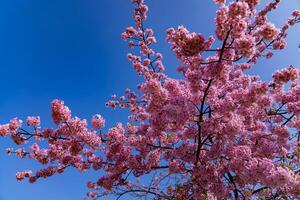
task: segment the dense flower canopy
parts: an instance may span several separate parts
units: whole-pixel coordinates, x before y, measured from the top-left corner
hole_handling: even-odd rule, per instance
[[[154,199],[200,199],[297,199],[300,195],[300,70],[293,66],[274,72],[272,80],[264,82],[257,76],[250,76],[245,72],[262,59],[271,59],[274,51],[284,49],[286,45],[286,30],[300,21],[300,11],[294,11],[286,23],[281,27],[276,27],[267,17],[268,13],[276,9],[281,0],[275,0],[268,4],[261,10],[256,10],[260,0],[214,1],[220,6],[215,18],[216,34],[206,38],[203,34],[188,31],[184,26],[168,29],[166,39],[180,63],[178,70],[183,79],[173,79],[164,74],[163,56],[151,49],[151,44],[156,43],[153,30],[145,27],[148,9],[143,0],[130,0],[134,5],[134,26],[128,27],[122,35],[134,52],[127,55],[136,72],[144,80],[137,86],[138,92],[127,89],[124,96],[119,97],[113,95],[112,100],[106,103],[108,107],[129,109],[128,124],[117,123],[116,126],[104,131],[105,119],[99,114],[92,116],[90,126],[87,120],[72,116],[71,111],[61,100],[53,100],[51,104],[52,118],[57,128],[41,128],[41,119],[36,116],[29,116],[25,124],[32,129],[26,130],[21,120],[15,117],[7,124],[0,125],[0,133],[2,137],[9,136],[18,145],[24,145],[18,149],[7,148],[7,154],[15,154],[21,158],[30,158],[46,166],[35,172],[28,170],[16,174],[17,180],[27,179],[32,183],[42,178],[46,178],[72,167],[83,172],[89,170],[99,170],[99,176],[86,184],[91,191],[87,194],[87,198],[95,199],[114,194],[118,199],[126,195],[134,195],[138,197],[148,196]]]

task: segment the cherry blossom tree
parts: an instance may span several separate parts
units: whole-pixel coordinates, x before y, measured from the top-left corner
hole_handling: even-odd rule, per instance
[[[15,150],[11,148],[7,149],[7,154],[15,154],[21,158],[30,158],[46,166],[35,172],[25,171],[15,174],[18,180],[27,179],[32,183],[64,171],[71,167],[83,172],[89,170],[98,170],[100,175],[86,184],[90,191],[85,198],[96,199],[112,195],[119,199],[123,197],[146,198],[161,200],[248,199],[300,199],[300,70],[293,66],[274,72],[272,80],[265,82],[257,76],[247,75],[245,71],[263,59],[271,59],[274,51],[285,49],[287,30],[300,21],[300,11],[294,11],[283,27],[276,27],[266,16],[279,5],[280,0],[273,0],[258,11],[259,0],[237,0],[229,2],[222,0],[214,0],[220,7],[216,13],[215,22],[216,27],[215,34],[207,38],[199,33],[190,32],[183,26],[167,29],[167,40],[180,63],[178,70],[183,79],[172,79],[165,74],[161,54],[154,51],[151,46],[156,40],[152,29],[145,27],[148,9],[143,0],[130,0],[134,5],[134,26],[126,28],[122,37],[137,54],[129,53],[127,57],[137,74],[144,79],[137,87],[137,92],[127,89],[124,96],[117,97],[113,95],[112,100],[106,103],[108,107],[130,109],[129,122],[125,124],[117,123],[115,127],[104,130],[105,120],[98,114],[93,116],[89,126],[87,120],[73,117],[69,108],[60,100],[53,100],[51,104],[52,118],[57,127],[53,128],[41,128],[40,118],[33,116],[28,117],[25,125],[18,117],[0,126],[0,135],[10,137],[20,148]]]

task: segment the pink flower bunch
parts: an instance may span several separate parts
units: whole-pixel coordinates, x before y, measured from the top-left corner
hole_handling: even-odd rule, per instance
[[[13,152],[18,156],[18,157],[22,159],[23,158],[25,158],[26,154],[27,154],[24,148],[20,148],[22,149],[18,149]],[[11,154],[11,151],[10,152]]]
[[[280,40],[276,40],[273,44],[273,49],[277,50],[275,49],[277,49],[281,50],[285,48],[286,47],[286,43],[284,39],[278,39]]]
[[[193,33],[189,33],[187,29],[182,26],[179,26],[177,30],[172,29],[172,28],[167,31],[167,40],[172,44],[173,50],[179,58],[183,56],[188,57],[197,55],[207,47],[206,41],[205,41],[204,37],[200,34]]]
[[[215,3],[221,5],[225,3],[225,0],[214,0]]]
[[[71,112],[68,107],[64,105],[64,102],[56,99],[57,100],[53,100],[51,106],[52,114],[52,118],[55,124],[59,125],[60,123],[68,120],[69,118],[70,120]]]
[[[104,119],[101,115],[97,114],[98,115],[94,115],[92,118],[92,124],[93,128],[98,129],[99,129],[103,128],[105,124],[105,120]]]
[[[265,24],[258,29],[260,30],[258,30],[260,34],[261,34],[263,38],[270,41],[276,38],[278,35],[280,31],[273,25],[275,24],[267,23]]]
[[[295,80],[300,74],[299,70],[293,67],[289,67],[291,68],[276,71],[273,75],[273,79],[274,83],[278,84],[279,85],[284,85],[282,84],[286,83],[291,80]]]
[[[292,16],[296,17],[300,17],[300,10],[295,10],[292,14]]]
[[[19,172],[16,174],[16,179],[19,180],[23,180],[24,178],[28,178],[32,173],[32,171],[28,170],[27,171]]]
[[[249,10],[249,6],[253,8],[253,2],[243,1],[241,2],[235,2],[228,5],[230,6],[224,6],[220,8],[217,12],[216,16],[215,21],[217,27],[216,32],[216,34],[219,40],[222,40],[229,36],[227,36],[227,34],[229,30],[232,37],[236,38],[243,37],[245,33],[246,28],[248,27],[250,22],[248,18],[253,11]]]
[[[127,27],[124,33],[122,33],[122,39],[124,39],[124,40],[129,38],[135,36],[137,33],[136,29],[133,27]]]
[[[26,120],[28,126],[32,126],[36,127],[40,126],[41,121],[40,123],[40,117],[39,116],[35,117],[31,116],[28,116],[27,118],[27,122]]]
[[[147,19],[148,6],[146,4],[145,5],[143,0],[139,0],[131,2],[133,3],[137,3],[137,5],[134,11],[135,22],[137,27],[141,27],[142,26],[142,22]]]
[[[98,134],[94,131],[85,131],[87,132],[82,132],[78,134],[78,137],[82,139],[86,144],[92,148],[98,148],[100,146],[101,142],[101,137],[97,135]]]
[[[15,118],[11,120],[9,124],[9,129],[12,130],[16,130],[21,127],[22,123],[22,120],[17,119],[19,118]]]
[[[45,178],[49,177],[53,175],[57,172],[57,167],[50,166],[47,168],[43,169],[36,172],[36,177],[38,178],[40,177]]]
[[[2,137],[6,136],[6,135],[9,131],[10,130],[9,125],[10,124],[3,124],[5,125],[0,125],[0,134]]]
[[[244,18],[248,16],[249,12],[249,8],[247,3],[242,1],[243,2],[238,1],[236,2],[234,2],[229,5],[229,13],[228,13],[231,18],[239,17]]]
[[[132,1],[132,3],[136,3],[137,5],[134,11],[135,27],[130,27],[126,28],[125,32],[122,33],[122,40],[128,40],[128,43],[131,48],[139,47],[141,55],[145,57],[143,60],[141,56],[137,56],[130,54],[128,54],[128,58],[132,63],[134,68],[139,75],[143,75],[148,73],[152,71],[152,70],[157,71],[163,71],[164,67],[161,61],[162,57],[160,53],[155,53],[150,47],[151,44],[156,43],[156,38],[152,35],[154,35],[153,30],[148,28],[144,29],[143,23],[147,17],[148,8],[142,0]],[[112,101],[109,106],[113,106]]]
[[[240,38],[235,41],[235,48],[238,54],[239,54],[248,58],[251,58],[255,53],[255,41],[253,37],[248,35]]]
[[[249,4],[252,8],[260,3],[260,0],[244,0],[245,2]]]

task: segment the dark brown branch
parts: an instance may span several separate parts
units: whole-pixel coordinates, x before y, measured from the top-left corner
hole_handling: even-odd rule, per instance
[[[239,198],[239,193],[242,195],[243,199],[246,199],[244,195],[238,188],[234,180],[234,178],[231,174],[230,172],[226,173],[228,174],[229,182],[231,182],[234,187],[234,194],[235,200],[238,200]],[[228,180],[226,176],[224,176],[227,180]]]
[[[220,56],[218,62],[221,62],[222,60],[222,59],[226,45],[228,39],[230,35],[231,29],[227,32],[226,38],[224,40],[221,50]]]
[[[118,196],[116,200],[118,200],[123,196],[129,193],[146,193],[151,194],[164,199],[170,200],[170,198],[164,195],[154,191],[152,190],[151,192],[151,189],[146,190],[144,189],[130,189],[132,190],[128,190],[121,193],[117,194]]]
[[[290,116],[281,126],[284,126],[296,115],[294,114]]]
[[[201,149],[202,144],[201,139],[201,121],[203,117],[204,113],[203,114],[204,108],[204,106],[206,99],[207,96],[213,80],[212,78],[211,80],[209,80],[208,84],[204,92],[203,98],[201,104],[199,119],[199,120],[197,124],[198,128],[198,143],[196,155],[196,166],[198,162],[199,161],[199,157]]]
[[[262,187],[258,189],[257,189],[252,192],[252,194],[255,194],[260,192],[266,189],[268,189],[268,187]]]
[[[147,143],[147,145],[155,148],[166,149],[170,150],[174,150],[174,148],[165,146],[158,145],[154,145]]]

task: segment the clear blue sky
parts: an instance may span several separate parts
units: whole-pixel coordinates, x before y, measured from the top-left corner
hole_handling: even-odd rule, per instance
[[[126,112],[120,112],[105,108],[104,104],[110,97],[114,93],[121,95],[127,87],[134,88],[138,81],[130,64],[126,59],[128,49],[127,44],[120,39],[120,34],[125,27],[132,24],[132,8],[129,0],[0,0],[0,123],[4,123],[17,116],[24,119],[28,115],[41,115],[44,126],[51,126],[49,104],[53,98],[63,99],[72,110],[74,115],[89,119],[92,114],[99,113],[106,117],[108,126],[118,121],[126,122]],[[16,182],[15,177],[15,172],[29,169],[37,169],[40,165],[26,160],[22,161],[16,158],[6,156],[4,152],[6,147],[11,146],[11,141],[0,139],[0,200],[82,200],[87,190],[85,186],[88,180],[97,180],[97,173],[92,172],[83,174],[70,169],[65,173],[46,180],[39,180],[35,185],[30,185],[26,182]],[[177,76],[175,71],[178,64],[165,40],[165,31],[168,27],[183,24],[191,31],[201,32],[208,36],[214,32],[213,19],[217,7],[209,0],[148,0],[150,9],[148,25],[154,28],[159,44],[156,48],[164,54],[164,61],[167,73],[172,77]],[[300,55],[296,46],[300,41],[300,26],[296,26],[289,32],[288,47],[285,51],[276,53],[274,59],[263,62],[255,67],[251,72],[261,75],[267,81],[274,70],[291,64],[300,66]],[[300,0],[288,0],[283,2],[279,10],[272,15],[276,24],[281,25],[292,10],[300,8]]]

